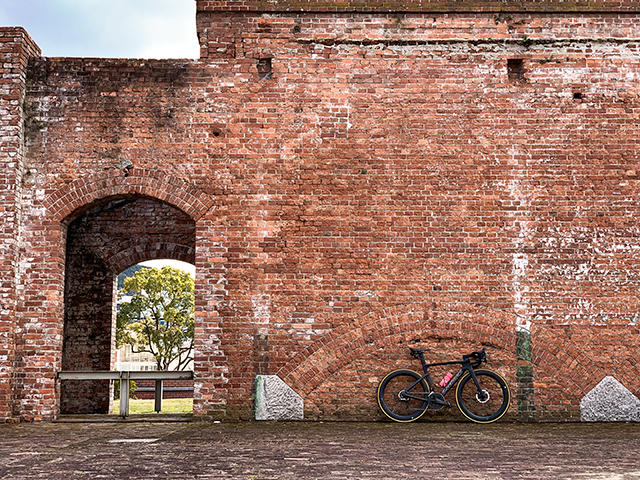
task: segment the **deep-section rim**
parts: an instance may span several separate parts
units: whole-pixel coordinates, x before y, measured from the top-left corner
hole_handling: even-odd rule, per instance
[[[504,396],[502,404],[496,412],[488,417],[484,417],[475,415],[464,405],[464,401],[461,397],[463,387],[471,378],[468,372],[460,379],[456,388],[456,402],[461,413],[468,419],[476,423],[485,424],[492,423],[502,418],[509,408],[511,400],[510,390],[506,381],[501,375],[491,370],[483,369],[474,370],[476,377],[486,375],[494,378],[500,386]]]
[[[394,414],[384,401],[384,391],[389,382],[392,378],[401,374],[408,375],[420,381],[420,384],[426,394],[429,391],[424,380],[420,380],[422,377],[423,376],[412,370],[406,369],[397,369],[387,374],[380,383],[377,390],[377,398],[378,404],[383,413],[389,418],[394,421],[404,423],[408,423],[418,419],[428,410],[428,402],[424,401],[421,407],[416,410],[417,415],[402,416]]]

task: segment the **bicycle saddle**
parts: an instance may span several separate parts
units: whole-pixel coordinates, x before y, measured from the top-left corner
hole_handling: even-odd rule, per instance
[[[415,357],[415,358],[419,358],[420,355],[427,351],[429,351],[430,350],[426,348],[420,349],[410,347],[410,351],[411,355]]]

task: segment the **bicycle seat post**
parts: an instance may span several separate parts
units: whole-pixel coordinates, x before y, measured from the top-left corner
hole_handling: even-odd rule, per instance
[[[421,352],[419,356],[422,367],[425,374],[428,373],[428,369],[426,361],[423,352]]]
[[[420,360],[423,370],[425,374],[428,372],[428,369],[426,361],[424,357],[424,352],[427,350],[423,349],[420,349],[410,348],[411,355]]]

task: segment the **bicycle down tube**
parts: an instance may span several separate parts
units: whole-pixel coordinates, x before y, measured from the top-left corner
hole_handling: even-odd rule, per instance
[[[431,367],[462,364],[463,365],[449,381],[440,393],[445,395],[455,386],[457,382],[464,374],[466,370],[471,374],[479,391],[481,389],[473,373],[473,369],[470,364],[468,368],[464,365],[464,361],[455,361],[427,364],[422,355],[420,358],[422,363],[424,374],[421,378],[407,388],[405,392],[409,391],[422,381],[426,379],[429,389],[429,393],[436,392],[428,368]],[[406,396],[413,399],[426,401],[428,398],[418,397],[414,396],[408,393],[405,393]]]

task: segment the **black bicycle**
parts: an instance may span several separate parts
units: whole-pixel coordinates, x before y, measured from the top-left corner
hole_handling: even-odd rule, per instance
[[[471,421],[479,423],[491,423],[501,418],[508,409],[510,402],[510,393],[507,383],[499,374],[487,369],[477,369],[487,358],[485,349],[463,356],[463,360],[427,364],[424,357],[425,349],[410,348],[411,355],[420,360],[425,375],[406,369],[396,370],[385,376],[378,387],[377,396],[380,408],[392,420],[400,422],[410,422],[419,419],[428,409],[437,410],[452,406],[444,397],[457,383],[456,398],[458,407],[463,415]],[[438,384],[444,388],[436,393],[428,368],[447,365],[461,365],[460,370],[454,375],[449,374]]]

